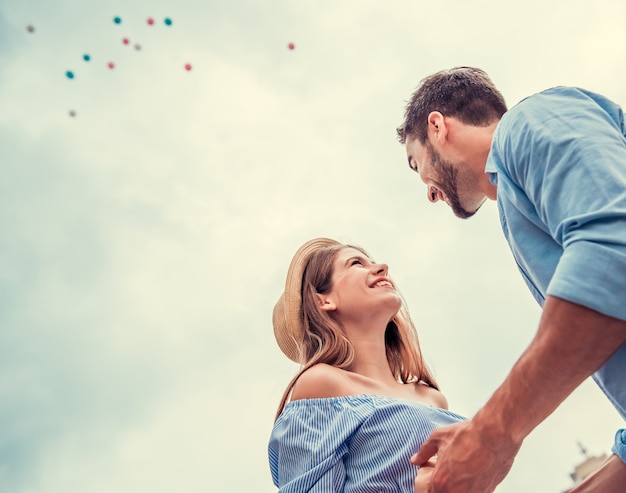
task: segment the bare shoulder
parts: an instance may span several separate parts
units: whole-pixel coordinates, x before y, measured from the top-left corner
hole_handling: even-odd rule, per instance
[[[445,396],[438,390],[427,385],[421,382],[415,384],[416,389],[416,393],[420,396],[421,400],[442,409],[448,409],[448,402]]]
[[[298,379],[293,389],[291,400],[336,397],[350,395],[350,384],[345,371],[327,364],[321,363],[313,366],[305,371]]]

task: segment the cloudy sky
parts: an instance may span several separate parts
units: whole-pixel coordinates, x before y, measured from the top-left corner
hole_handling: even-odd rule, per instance
[[[424,351],[454,411],[471,417],[488,398],[534,335],[540,312],[521,280],[501,233],[494,202],[469,221],[456,220],[445,205],[427,203],[425,187],[409,169],[395,134],[406,100],[422,76],[457,65],[479,65],[489,73],[511,105],[530,94],[554,85],[580,85],[626,104],[626,60],[622,49],[626,7],[622,0],[489,1],[259,0],[0,0],[0,422],[0,491],[13,493],[274,492],[265,452],[278,399],[296,368],[277,349],[271,329],[271,310],[281,291],[290,258],[301,243],[324,235],[365,247],[376,260],[387,262],[418,326]],[[560,492],[571,484],[569,473],[583,459],[577,441],[593,456],[608,452],[621,420],[593,384],[588,381],[528,438],[500,492]]]

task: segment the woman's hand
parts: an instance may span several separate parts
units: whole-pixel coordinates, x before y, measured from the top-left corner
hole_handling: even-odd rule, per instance
[[[428,493],[429,491],[430,484],[433,471],[436,461],[436,456],[430,458],[427,462],[420,467],[416,476],[414,482],[415,493]]]

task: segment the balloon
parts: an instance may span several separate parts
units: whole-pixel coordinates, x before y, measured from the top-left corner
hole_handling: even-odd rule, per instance
[[[154,23],[154,19],[150,17],[147,20],[148,25],[152,26]]]
[[[134,45],[135,50],[139,50],[137,51],[141,50],[141,45],[137,43],[137,44]]]
[[[109,62],[107,65],[109,69],[114,69],[115,65],[114,62]]]
[[[75,117],[76,116],[76,112],[74,110],[70,110],[69,113],[69,114],[71,117]]]
[[[113,20],[115,24],[121,24],[122,20],[119,16],[115,16]]]
[[[74,78],[74,74],[73,72],[68,70],[67,72],[66,70],[66,77],[70,79],[73,79]]]
[[[293,43],[289,43],[288,46],[289,50],[294,50],[295,46],[295,44]]]
[[[171,26],[172,24],[172,20],[170,18],[166,18],[165,17],[164,22],[167,26]]]
[[[125,37],[125,38],[122,39],[123,44],[128,45],[129,43],[129,39]]]
[[[33,25],[29,25],[27,26],[27,30],[29,33],[33,33],[35,30],[34,26]]]
[[[91,58],[89,54],[84,54],[83,56],[83,60],[89,62]]]
[[[189,63],[185,65],[185,69],[188,71],[190,71],[192,68],[191,63],[190,65]]]

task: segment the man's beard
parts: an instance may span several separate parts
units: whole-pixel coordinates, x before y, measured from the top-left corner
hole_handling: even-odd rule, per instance
[[[431,165],[433,169],[437,171],[438,176],[440,183],[439,187],[448,200],[448,204],[456,216],[462,219],[466,219],[473,216],[481,206],[472,211],[467,210],[461,203],[458,191],[458,171],[450,162],[443,160],[439,154],[428,141],[426,146],[431,155]]]
[[[458,190],[458,170],[452,167],[449,163],[439,160],[437,168],[442,188],[442,189],[448,200],[449,205],[456,216],[462,219],[466,219],[473,216],[478,210],[470,211],[464,208],[460,200]]]

